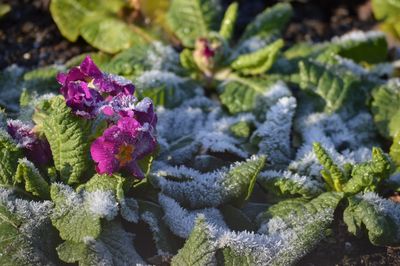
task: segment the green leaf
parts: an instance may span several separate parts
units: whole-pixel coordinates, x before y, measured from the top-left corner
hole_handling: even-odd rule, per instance
[[[77,243],[68,240],[56,248],[60,258],[67,263],[79,262],[79,265],[85,266],[96,265],[113,265],[117,266],[130,265],[144,264],[144,261],[136,251],[133,245],[133,240],[131,235],[126,232],[118,222],[106,223],[98,239],[88,237],[82,242]]]
[[[319,162],[324,168],[321,172],[322,175],[327,184],[335,191],[342,191],[342,187],[347,180],[347,178],[342,170],[343,169],[340,169],[338,165],[334,163],[330,156],[322,146],[320,143],[313,143],[313,148],[317,158]]]
[[[31,162],[26,159],[18,159],[18,166],[14,177],[16,182],[20,183],[24,183],[26,191],[32,193],[32,195],[39,197],[42,199],[50,199],[50,189],[48,184],[46,180],[42,176],[38,170]]]
[[[216,237],[214,236],[211,228],[205,223],[205,216],[199,215],[196,221],[195,226],[193,230],[182,249],[180,249],[177,255],[172,258],[171,264],[172,266],[179,265],[198,265],[198,266],[215,264],[215,253],[217,248],[214,243]]]
[[[202,37],[206,37],[211,30],[215,30],[216,28],[221,9],[218,1],[206,0],[195,0],[191,1],[181,0],[172,0],[167,16],[167,21],[174,32],[181,41],[185,47],[193,47],[197,38]]]
[[[263,34],[264,35],[273,33],[281,31],[286,25],[289,21],[293,13],[292,7],[286,3],[280,3],[264,10],[261,14],[257,15],[255,19],[250,23],[246,27],[244,32],[240,40],[245,40],[255,35],[259,35]]]
[[[51,1],[50,10],[53,18],[61,32],[69,41],[76,41],[80,34],[89,44],[105,52],[114,53],[131,46],[137,43],[141,43],[150,38],[144,31],[133,25],[128,25],[122,20],[118,18],[118,12],[127,4],[121,0],[97,0],[93,1],[87,0],[56,0]]]
[[[371,161],[355,165],[352,170],[351,174],[351,178],[343,187],[343,191],[347,193],[355,194],[361,191],[376,191],[381,181],[387,179],[393,171],[391,162],[388,156],[379,148],[374,147],[372,150],[372,159]]]
[[[398,132],[394,138],[393,142],[390,148],[390,155],[396,165],[397,169],[400,170],[400,132]]]
[[[95,17],[86,19],[83,24],[80,28],[80,33],[83,38],[90,44],[95,47],[100,49],[105,52],[111,53],[115,53],[122,50],[126,49],[134,45],[144,43],[143,39],[140,35],[133,31],[133,28],[138,29],[133,25],[128,25],[122,21],[116,18],[108,17],[97,16]]]
[[[51,149],[56,169],[60,172],[61,179],[70,184],[79,183],[85,171],[90,168],[89,160],[89,139],[90,125],[88,121],[80,118],[72,113],[70,108],[66,106],[64,99],[60,97],[54,97],[51,101],[51,110],[48,117],[43,124],[43,131],[50,144]]]
[[[352,96],[357,93],[356,89],[357,89],[358,82],[356,78],[349,74],[337,73],[326,67],[315,62],[307,62],[303,61],[299,63],[300,73],[300,87],[305,90],[312,92],[315,94],[320,96],[325,102],[327,111],[337,111],[344,103],[350,92]]]
[[[387,60],[388,54],[388,44],[385,35],[381,33],[372,32],[368,33],[356,32],[358,33],[349,33],[349,38],[343,39],[338,38],[338,40],[329,45],[325,52],[319,56],[328,58],[335,54],[340,55],[340,56],[351,59],[357,63],[365,62],[370,64],[374,64],[383,62]],[[362,36],[358,37],[351,38],[351,34],[357,34]]]
[[[58,92],[59,86],[55,77],[58,73],[65,70],[65,67],[53,66],[47,66],[49,67],[38,68],[34,70],[27,72],[23,75],[24,84],[24,88],[28,91],[35,91],[43,93],[46,92]]]
[[[18,165],[18,159],[22,157],[22,153],[20,149],[16,145],[8,134],[2,130],[0,130],[0,185],[14,185],[14,175]]]
[[[155,105],[160,105],[164,106],[168,108],[172,108],[178,106],[185,100],[195,96],[196,94],[196,89],[198,85],[191,80],[180,77],[173,73],[165,71],[154,70],[145,72],[137,79],[137,90],[136,92],[140,98],[148,97],[152,99]]]
[[[231,67],[236,70],[246,75],[255,75],[264,73],[268,71],[272,66],[275,62],[278,56],[280,50],[284,45],[282,38],[276,41],[263,48],[249,54],[241,55],[237,58],[231,63]]]
[[[230,4],[226,11],[225,12],[220,28],[219,33],[222,37],[229,41],[234,33],[234,29],[235,23],[237,19],[238,8],[238,4],[239,3],[235,2],[231,4]]]
[[[400,4],[395,0],[373,0],[371,1],[372,5],[372,9],[376,19],[378,20],[387,19],[385,18],[395,17],[399,15],[400,9]]]
[[[260,156],[260,157],[249,160],[243,163],[240,163],[232,167],[223,181],[221,186],[226,187],[234,185],[239,187],[237,193],[233,202],[237,205],[239,205],[244,201],[248,200],[252,194],[257,177],[260,172],[264,167],[266,162],[266,156]]]
[[[251,132],[251,125],[246,121],[239,121],[231,126],[229,129],[232,133],[234,135],[237,137],[243,138],[247,138],[250,136]]]
[[[400,119],[399,121],[400,113],[400,83],[395,81],[390,81],[385,85],[381,86],[373,90],[372,94],[373,100],[371,106],[371,110],[374,116],[374,120],[377,127],[379,131],[383,136],[387,138],[394,137],[396,133],[400,131]]]
[[[51,218],[53,225],[57,228],[60,233],[60,237],[64,240],[76,242],[84,242],[85,238],[89,237],[96,238],[101,234],[101,222],[99,216],[91,212],[84,206],[83,201],[72,189],[66,186],[55,183],[51,185],[50,194],[51,198],[55,205],[54,212]]]
[[[351,197],[349,200],[349,206],[344,210],[343,219],[347,226],[350,233],[359,236],[363,234],[363,228],[365,228],[368,233],[369,240],[375,245],[390,245],[398,243],[397,233],[398,227],[391,217],[381,212],[369,201],[355,197]]]
[[[51,212],[52,205],[50,201],[39,202],[29,201],[17,198],[9,191],[5,190],[0,190],[0,248],[1,252],[0,261],[0,265],[21,265],[25,266],[32,265],[58,265],[60,262],[57,256],[54,248],[59,242],[57,232],[51,225],[49,217]]]
[[[235,76],[230,78],[229,78],[224,82],[219,85],[218,89],[220,93],[219,98],[220,96],[221,103],[226,106],[231,114],[235,114],[241,112],[246,112],[251,111],[255,108],[256,104],[258,98],[269,89],[265,82],[260,82],[256,80],[248,78],[244,78]]]
[[[155,186],[161,189],[162,193],[191,208],[215,207],[228,202],[236,205],[240,205],[249,198],[253,190],[257,176],[264,166],[266,159],[263,155],[259,157],[253,157],[243,162],[232,164],[230,168],[212,172],[204,173],[197,172],[192,169],[185,168],[179,169],[182,171],[171,171],[171,169],[164,169],[163,171],[157,172],[155,176],[152,176]]]

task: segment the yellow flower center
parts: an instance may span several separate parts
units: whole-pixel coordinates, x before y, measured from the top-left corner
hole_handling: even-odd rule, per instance
[[[118,154],[116,156],[120,163],[120,166],[124,166],[132,160],[132,154],[134,150],[134,146],[129,144],[128,144],[125,143],[120,146]]]

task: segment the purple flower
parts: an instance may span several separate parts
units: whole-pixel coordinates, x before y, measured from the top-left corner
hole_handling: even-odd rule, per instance
[[[75,114],[79,115],[86,118],[92,118],[96,116],[98,108],[105,100],[109,101],[114,96],[119,94],[132,95],[134,92],[135,87],[130,81],[125,78],[101,72],[89,56],[87,56],[83,61],[80,66],[72,68],[68,73],[59,73],[57,76],[57,81],[62,85],[61,92],[66,100],[67,106],[71,107]]]
[[[120,117],[130,117],[135,118],[142,126],[146,123],[155,128],[157,122],[157,118],[151,99],[146,97],[142,101],[138,102],[137,98],[132,95],[127,95],[120,93],[112,98],[107,104],[102,107],[102,110],[104,114],[110,117],[116,117],[117,119]]]
[[[127,171],[134,176],[138,178],[143,178],[144,176],[137,163],[138,160],[142,159],[147,155],[154,151],[156,144],[156,140],[153,127],[146,123],[142,125],[139,121],[131,117],[122,117],[118,120],[117,125],[113,125],[104,131],[103,135],[95,140],[92,144],[90,149],[92,158],[97,164],[96,171],[101,174],[111,174],[122,169]]]
[[[27,158],[28,159],[37,165],[41,167],[48,165],[52,160],[52,156],[49,143],[46,139],[39,138],[34,131],[33,126],[24,123],[18,120],[7,120],[7,130],[10,135],[17,143],[18,147],[22,148]]]

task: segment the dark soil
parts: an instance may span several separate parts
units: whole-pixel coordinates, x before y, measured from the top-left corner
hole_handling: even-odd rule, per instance
[[[94,49],[81,40],[73,44],[66,40],[60,33],[57,27],[53,21],[48,10],[50,0],[6,0],[2,2],[12,5],[12,10],[7,15],[0,19],[0,70],[12,64],[16,64],[30,68],[53,64],[62,63],[74,56]]]
[[[12,64],[16,64],[29,68],[57,63],[62,63],[74,56],[94,49],[80,39],[76,43],[72,43],[63,38],[52,19],[48,10],[49,0],[4,0],[4,2],[12,5],[12,11],[0,20],[0,70]],[[369,4],[364,0],[347,1],[343,0],[300,0],[291,1],[294,7],[295,13],[293,18],[284,34],[286,40],[289,44],[301,41],[309,41],[320,42],[356,29],[363,30],[370,30],[376,28],[376,23],[373,19]],[[341,221],[340,212],[337,216],[339,222],[334,225],[332,237],[324,241],[313,251],[301,260],[297,265],[400,265],[400,249],[391,247],[376,247],[371,244],[366,237],[358,238],[349,234],[346,227]],[[267,6],[278,1],[255,0],[249,1],[241,0],[240,5],[240,14],[238,22],[239,31],[244,29],[246,24]],[[233,0],[222,0],[225,6]]]

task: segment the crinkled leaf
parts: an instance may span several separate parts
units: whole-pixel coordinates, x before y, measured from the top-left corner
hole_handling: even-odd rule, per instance
[[[245,54],[241,55],[237,58],[231,63],[231,67],[236,70],[246,75],[255,75],[264,73],[268,71],[272,66],[275,62],[278,56],[280,49],[283,47],[284,43],[282,39],[280,39],[258,50],[249,54]]]
[[[385,85],[379,87],[375,89],[372,93],[373,100],[371,109],[374,116],[374,120],[377,127],[379,131],[385,138],[394,137],[396,133],[400,131],[400,123],[399,119],[400,115],[400,82],[395,80],[393,82],[389,81],[389,83]]]
[[[57,233],[52,226],[49,218],[52,205],[50,201],[39,202],[29,201],[15,198],[10,191],[0,189],[0,248],[1,252],[0,261],[0,265],[58,265],[59,263],[54,247],[59,243]]]
[[[344,221],[347,225],[350,232],[357,236],[362,235],[364,227],[368,234],[369,240],[375,245],[389,245],[399,243],[400,240],[398,236],[398,224],[388,215],[382,211],[379,211],[379,208],[367,200],[361,199],[358,197],[349,198],[349,206],[345,210],[343,216]]]
[[[361,93],[356,91],[358,83],[357,79],[353,75],[341,73],[336,73],[335,71],[315,62],[303,62],[305,61],[299,63],[300,73],[300,85],[302,89],[312,92],[321,97],[325,102],[325,109],[329,111],[335,111],[341,107],[350,93],[353,98],[355,96],[352,94]]]
[[[89,141],[90,125],[88,121],[80,118],[72,113],[70,108],[66,106],[64,99],[60,97],[56,97],[51,100],[51,111],[49,111],[49,116],[44,120],[43,127],[44,133],[50,144],[51,149],[56,169],[59,171],[61,179],[70,184],[74,183],[78,183],[84,172],[90,168],[89,160]]]
[[[196,265],[200,266],[205,265],[211,265],[216,263],[215,258],[216,247],[214,242],[215,238],[212,228],[205,223],[205,216],[199,216],[196,221],[196,224],[190,236],[186,242],[183,248],[179,250],[178,254],[172,258],[171,264],[172,266],[179,265]]]
[[[223,105],[227,107],[230,113],[235,114],[240,112],[244,112],[251,111],[255,108],[257,99],[259,97],[268,90],[268,86],[263,82],[259,82],[258,80],[249,78],[235,77],[236,78],[229,79],[224,82],[220,84],[218,88],[220,93],[219,97]]]
[[[14,181],[13,180],[14,175],[18,165],[18,159],[22,157],[22,152],[17,146],[6,132],[0,130],[0,185],[13,185]]]
[[[18,161],[18,166],[15,175],[15,181],[19,183],[23,183],[25,187],[25,191],[32,193],[32,195],[37,196],[43,199],[50,199],[50,189],[48,184],[46,180],[42,176],[36,167],[29,161],[24,159]]]
[[[372,160],[368,162],[361,163],[354,166],[351,173],[351,178],[343,187],[344,192],[353,194],[357,193],[361,191],[376,191],[381,181],[387,179],[393,171],[391,162],[388,155],[384,154],[380,148],[372,148]]]
[[[133,239],[132,235],[124,231],[121,225],[117,222],[110,223],[107,223],[103,228],[101,235],[96,239],[88,237],[83,242],[77,243],[71,241],[67,241],[57,247],[57,252],[62,260],[69,263],[79,262],[79,265],[85,266],[96,265],[113,265],[118,266],[131,265],[144,264],[144,261],[136,251],[133,245]]]
[[[211,172],[203,174],[192,169],[184,168],[177,169],[173,168],[158,172],[153,178],[157,185],[163,193],[185,205],[195,208],[217,206],[224,203],[231,202],[236,204],[240,204],[249,198],[252,192],[257,176],[265,164],[266,159],[263,155],[259,157],[254,157],[244,162],[233,164],[229,170]]]
[[[64,186],[57,184],[52,184],[50,191],[51,198],[55,205],[54,212],[52,218],[52,223],[58,230],[62,239],[64,240],[76,242],[83,242],[88,237],[97,238],[101,232],[101,225],[100,216],[89,211],[88,208],[83,205],[83,200],[70,189],[66,189]]]

